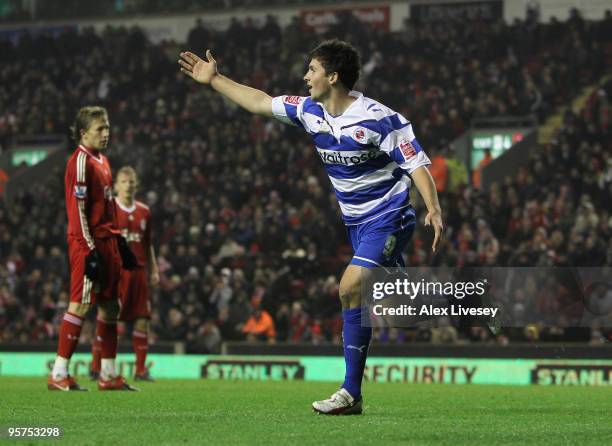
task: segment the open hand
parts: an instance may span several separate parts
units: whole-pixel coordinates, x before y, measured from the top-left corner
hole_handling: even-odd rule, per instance
[[[152,287],[156,287],[159,285],[160,281],[160,276],[158,271],[152,271],[150,275],[150,282]]]
[[[434,240],[432,246],[432,251],[435,252],[439,244],[441,235],[443,228],[442,218],[441,213],[437,212],[429,212],[425,218],[425,226],[433,226],[434,231],[435,235],[434,236]]]
[[[206,50],[206,60],[204,60],[195,54],[190,52],[181,52],[178,62],[181,67],[179,70],[198,82],[205,84],[210,84],[213,78],[218,74],[217,69],[217,64],[210,50]]]

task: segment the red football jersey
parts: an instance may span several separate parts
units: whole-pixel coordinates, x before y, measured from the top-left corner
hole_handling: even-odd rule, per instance
[[[68,220],[68,228],[67,233],[70,242],[75,241],[88,250],[94,249],[94,239],[110,237],[117,232],[114,228],[115,214],[115,208],[113,202],[113,195],[112,172],[107,158],[102,154],[80,145],[68,161],[65,172],[65,197]]]
[[[148,254],[150,250],[151,240],[150,210],[146,205],[138,201],[134,202],[131,207],[126,207],[115,197],[116,226],[127,240],[132,251],[138,260],[139,266],[143,267],[147,265]]]

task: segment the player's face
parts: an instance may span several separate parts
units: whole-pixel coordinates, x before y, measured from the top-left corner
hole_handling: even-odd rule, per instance
[[[321,101],[327,97],[331,90],[330,76],[325,74],[325,70],[321,64],[317,59],[312,59],[309,64],[307,73],[304,77],[309,89],[309,93],[313,100]]]
[[[84,146],[90,148],[101,151],[106,149],[109,141],[110,131],[110,127],[108,117],[101,117],[93,120],[87,129],[81,131],[81,141]]]
[[[137,184],[137,180],[135,176],[130,174],[125,173],[121,173],[117,175],[115,185],[115,189],[117,193],[120,198],[133,198],[136,192]]]

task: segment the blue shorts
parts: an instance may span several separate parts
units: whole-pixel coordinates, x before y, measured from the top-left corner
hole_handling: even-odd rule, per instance
[[[415,212],[411,206],[390,212],[363,224],[347,226],[348,235],[354,251],[354,255],[350,263],[356,265],[368,268],[405,266],[401,254],[405,251],[414,231],[416,220]]]

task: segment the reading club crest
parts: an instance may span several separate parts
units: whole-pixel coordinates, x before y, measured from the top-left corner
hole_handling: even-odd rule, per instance
[[[365,143],[366,141],[366,133],[365,129],[361,127],[357,127],[353,132],[353,139],[360,143]]]

